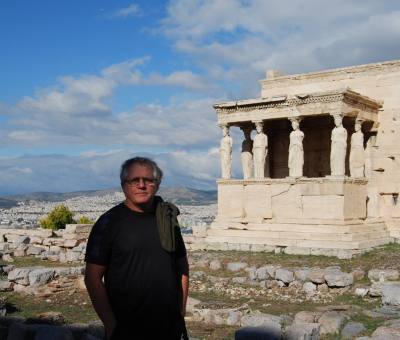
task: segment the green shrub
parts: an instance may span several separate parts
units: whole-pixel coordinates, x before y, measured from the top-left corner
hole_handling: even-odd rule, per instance
[[[72,224],[76,223],[73,219],[73,214],[64,204],[57,206],[51,211],[49,215],[41,220],[40,219],[40,224],[43,228],[48,229],[56,230],[65,228],[66,223],[67,224]]]
[[[79,224],[92,224],[95,222],[93,221],[89,218],[86,216],[81,216],[78,221]]]

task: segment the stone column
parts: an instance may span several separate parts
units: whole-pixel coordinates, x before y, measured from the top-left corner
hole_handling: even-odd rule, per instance
[[[300,125],[301,117],[292,117],[288,119],[292,122],[291,123],[293,130],[290,134],[290,139],[288,160],[289,176],[292,177],[303,177],[304,155],[303,145],[304,133],[300,129]]]
[[[261,179],[265,178],[265,167],[266,159],[268,152],[268,139],[267,135],[263,131],[263,126],[264,126],[262,121],[257,121],[255,122],[257,133],[254,139],[253,146],[254,173],[254,178]]]
[[[331,138],[331,149],[330,158],[331,176],[341,177],[345,177],[345,163],[347,147],[347,130],[344,128],[342,123],[343,115],[338,113],[332,114],[334,119],[335,127],[332,131]]]
[[[356,119],[355,124],[355,132],[352,134],[351,139],[350,158],[349,156],[350,173],[351,177],[356,178],[364,177],[365,158],[364,141],[364,135],[361,130],[362,126],[363,120],[359,119]]]
[[[231,178],[232,158],[232,150],[233,140],[231,136],[230,137],[229,126],[227,125],[224,125],[220,126],[222,129],[223,136],[220,142],[220,146],[221,168],[221,177],[224,179],[229,179]]]
[[[252,177],[253,171],[253,156],[252,152],[253,146],[253,142],[250,135],[251,135],[252,128],[250,127],[242,127],[241,130],[243,131],[244,135],[244,139],[242,143],[241,160],[242,164],[243,176],[244,179],[248,179]]]

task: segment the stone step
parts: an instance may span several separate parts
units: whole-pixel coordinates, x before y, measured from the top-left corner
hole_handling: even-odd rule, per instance
[[[371,232],[365,232],[362,230],[356,233],[341,233],[337,231],[329,233],[321,233],[317,232],[313,233],[305,232],[295,232],[290,230],[275,232],[277,231],[259,230],[243,230],[229,229],[225,230],[217,229],[207,229],[207,236],[223,236],[244,237],[259,238],[257,237],[284,240],[297,240],[328,241],[361,241],[373,239],[378,239],[386,237],[389,237],[389,233],[385,230],[379,230]]]
[[[364,232],[372,232],[386,230],[386,226],[382,222],[378,223],[349,225],[319,225],[297,224],[291,224],[287,223],[283,224],[255,223],[244,224],[240,223],[230,223],[228,222],[223,225],[213,224],[209,229],[225,230],[229,229],[262,231],[281,232],[289,232],[322,233],[330,234],[331,233],[349,233],[358,232],[361,230]]]
[[[285,247],[313,248],[336,249],[345,249],[358,250],[367,249],[388,243],[393,242],[393,238],[387,237],[365,241],[344,241],[322,240],[307,240],[285,239],[265,237],[233,236],[208,236],[204,239],[206,243],[221,243],[252,244],[261,244],[270,246]]]

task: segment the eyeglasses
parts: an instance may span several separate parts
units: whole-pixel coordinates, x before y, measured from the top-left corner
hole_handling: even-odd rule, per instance
[[[134,186],[136,187],[142,185],[142,183],[146,186],[154,186],[156,182],[157,181],[153,178],[139,177],[135,177],[131,179],[125,181],[126,184],[130,186]]]

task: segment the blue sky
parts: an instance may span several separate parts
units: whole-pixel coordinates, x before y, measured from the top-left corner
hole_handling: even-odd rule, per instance
[[[178,0],[168,1],[38,0],[34,1],[4,0],[0,5],[0,195],[37,191],[68,191],[118,186],[118,168],[125,158],[139,154],[150,156],[160,163],[166,172],[165,185],[183,185],[207,189],[215,188],[215,180],[219,175],[218,146],[221,134],[216,125],[216,116],[211,104],[219,101],[260,96],[258,80],[264,78],[267,69],[277,69],[287,73],[295,73],[396,59],[400,59],[400,4],[396,1],[358,0]],[[232,133],[235,141],[234,172],[239,175],[238,150],[241,140],[240,132],[233,129]]]

